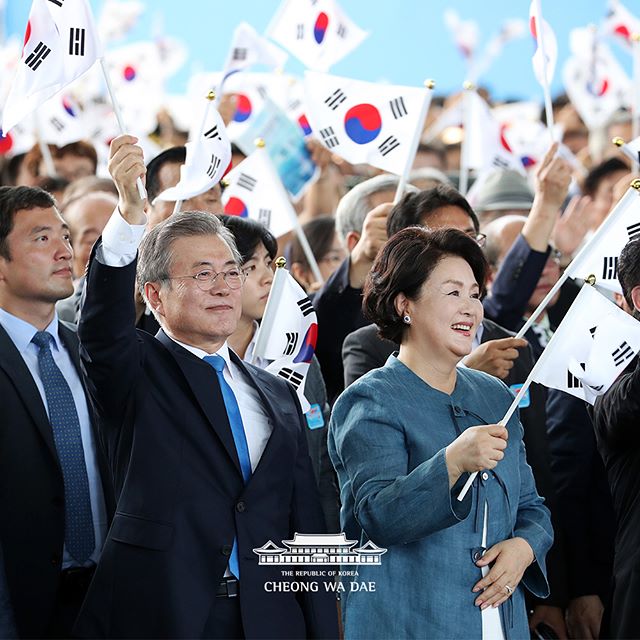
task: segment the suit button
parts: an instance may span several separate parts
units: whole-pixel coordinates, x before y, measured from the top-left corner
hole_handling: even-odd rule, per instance
[[[239,501],[236,505],[236,510],[241,513],[245,511],[246,509],[246,503],[243,501]]]
[[[226,556],[230,556],[232,551],[232,545],[223,545],[221,549],[221,551],[222,555]]]
[[[57,507],[62,507],[64,503],[62,498],[59,496],[57,496],[52,499],[52,501],[53,505]]]
[[[488,473],[487,472],[483,472],[482,475],[482,480],[487,481],[489,477]]]

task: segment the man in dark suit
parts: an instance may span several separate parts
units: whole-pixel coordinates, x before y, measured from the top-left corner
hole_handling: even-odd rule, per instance
[[[640,359],[636,358],[603,396],[598,397],[593,409],[594,425],[598,449],[604,461],[611,491],[618,529],[616,534],[612,594],[605,612],[602,637],[613,638],[640,638],[640,610],[638,606],[640,595],[640,505],[638,498],[640,491],[640,395]],[[626,303],[636,319],[640,319],[640,239],[626,244],[619,258],[618,276]]]
[[[50,195],[39,189],[24,187],[1,187],[0,192],[0,397],[3,403],[0,430],[0,542],[3,552],[8,593],[19,637],[69,637],[100,552],[112,507],[109,474],[92,423],[79,372],[78,340],[73,327],[60,323],[55,313],[55,303],[73,292],[69,232]]]
[[[176,214],[149,232],[135,255],[147,221],[135,179],[145,173],[141,150],[132,136],[121,136],[112,143],[109,167],[120,194],[118,208],[108,223],[90,261],[79,330],[82,360],[115,480],[118,508],[95,576],[75,630],[81,635],[92,637],[320,638],[337,636],[336,598],[308,577],[284,577],[280,567],[259,565],[254,550],[271,541],[278,545],[298,533],[323,533],[324,525],[296,393],[288,383],[243,362],[226,346],[240,316],[243,275],[232,236],[215,216],[196,212]],[[135,329],[135,309],[131,292],[136,279],[162,328],[155,337]]]

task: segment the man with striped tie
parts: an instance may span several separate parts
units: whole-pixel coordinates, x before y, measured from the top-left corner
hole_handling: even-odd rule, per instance
[[[227,337],[234,332],[241,312],[241,289],[244,279],[233,237],[215,216],[199,212],[176,213],[144,235],[147,221],[135,180],[146,173],[141,152],[133,136],[120,136],[112,142],[109,167],[121,198],[91,257],[79,328],[81,356],[116,484],[117,510],[93,581],[75,630],[86,637],[267,638],[337,637],[335,597],[309,578],[285,578],[287,588],[271,594],[266,585],[283,581],[281,567],[260,565],[253,550],[267,543],[292,539],[296,532],[323,533],[324,523],[305,438],[303,418],[294,388],[284,381],[243,362],[227,347]],[[138,285],[162,328],[155,337],[134,327],[135,313],[132,291],[137,276]]]
[[[0,545],[3,551],[8,596],[19,637],[69,637],[101,550],[113,504],[106,461],[94,433],[91,414],[79,372],[78,342],[74,327],[58,321],[54,303],[72,293],[72,254],[68,227],[57,211],[53,198],[43,190],[29,187],[0,187],[0,396],[2,400],[0,434]]]

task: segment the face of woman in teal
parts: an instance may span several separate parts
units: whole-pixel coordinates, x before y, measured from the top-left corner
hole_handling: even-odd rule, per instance
[[[483,309],[480,299],[479,286],[469,264],[462,258],[455,256],[445,256],[436,266],[424,284],[418,298],[412,300],[399,296],[398,303],[403,315],[409,315],[411,321],[403,343],[410,347],[414,346],[432,353],[435,357],[457,362],[471,352],[473,339],[477,329],[483,318]]]

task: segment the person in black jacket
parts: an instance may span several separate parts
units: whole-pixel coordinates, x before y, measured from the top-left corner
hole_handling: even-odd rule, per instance
[[[598,397],[593,409],[595,432],[599,451],[603,458],[612,495],[617,525],[613,574],[613,586],[611,599],[606,608],[603,624],[603,637],[618,638],[640,638],[640,520],[640,359],[636,358],[603,396]],[[626,303],[636,319],[640,318],[640,240],[634,240],[625,246],[620,256],[618,268],[618,275]]]

